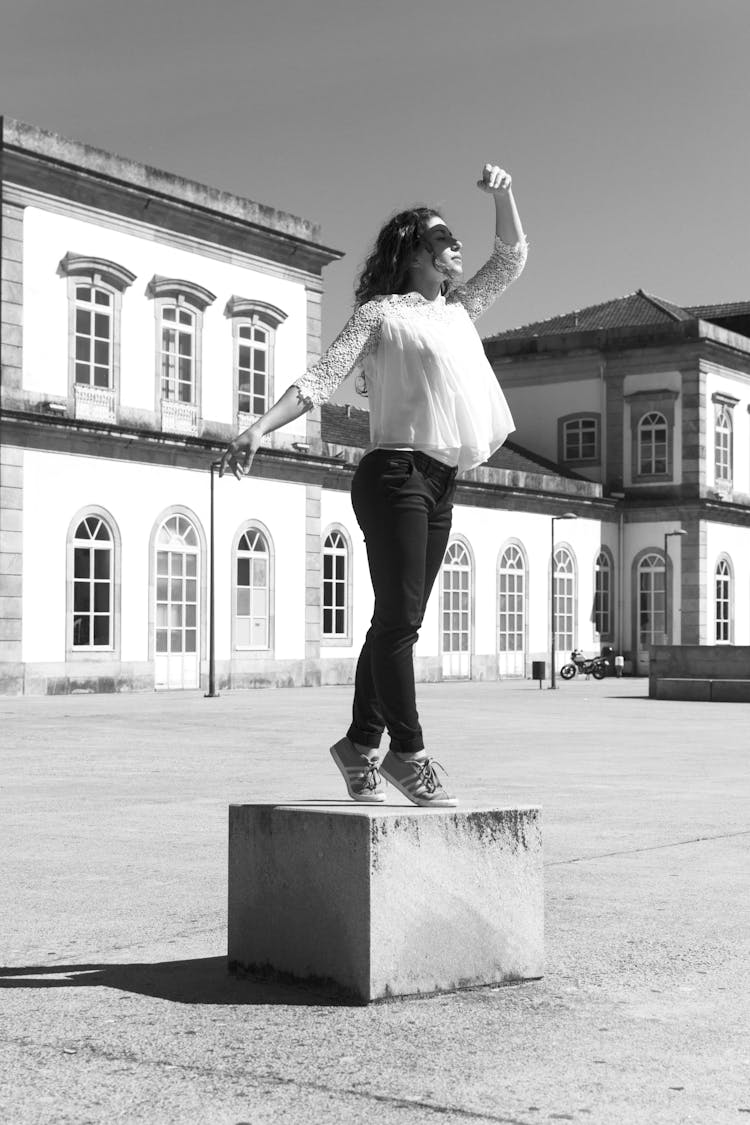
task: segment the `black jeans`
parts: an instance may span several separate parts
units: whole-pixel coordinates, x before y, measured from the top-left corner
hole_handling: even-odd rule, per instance
[[[357,467],[352,486],[352,504],[365,540],[375,600],[374,614],[357,664],[352,724],[347,733],[351,741],[376,750],[385,728],[389,730],[391,750],[407,754],[425,748],[416,706],[413,652],[429,596],[441,566],[450,533],[456,470],[420,452],[377,449],[366,455]]]

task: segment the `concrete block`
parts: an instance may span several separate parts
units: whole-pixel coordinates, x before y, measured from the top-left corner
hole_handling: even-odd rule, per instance
[[[711,701],[711,679],[675,677],[657,677],[655,684],[655,694],[651,697],[664,700],[697,701]]]
[[[750,679],[718,679],[711,682],[711,700],[715,702],[733,702],[750,703]]]
[[[323,805],[232,805],[229,814],[229,964],[231,971],[279,975],[330,986],[360,1002],[540,978],[543,973],[543,883],[540,809],[534,808],[419,809],[413,806],[368,806],[346,803]]]

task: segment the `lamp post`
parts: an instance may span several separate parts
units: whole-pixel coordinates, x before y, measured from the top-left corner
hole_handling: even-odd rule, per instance
[[[672,531],[664,534],[664,641],[665,645],[669,644],[670,631],[669,618],[669,600],[668,595],[669,587],[668,558],[668,538],[674,536],[685,537],[688,533],[683,529]]]
[[[550,605],[551,615],[551,679],[550,688],[556,690],[555,655],[556,657],[555,646],[556,616],[555,607],[555,521],[560,520],[569,520],[578,518],[575,513],[568,512],[556,517],[551,517],[551,564],[550,587],[551,601]]]
[[[215,689],[215,546],[214,509],[215,471],[220,467],[221,461],[212,461],[210,467],[210,521],[209,544],[209,564],[210,568],[209,579],[209,676],[208,691],[204,694],[204,698],[216,698],[220,695]]]

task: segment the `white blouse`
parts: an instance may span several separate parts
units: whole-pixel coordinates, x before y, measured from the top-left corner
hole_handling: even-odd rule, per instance
[[[365,375],[370,403],[370,447],[420,450],[462,471],[483,463],[505,440],[514,427],[512,416],[473,323],[523,270],[528,250],[525,239],[511,247],[496,238],[491,257],[468,282],[431,301],[416,292],[379,296],[359,307],[318,362],[293,384],[308,404],[315,406],[327,400],[346,376],[357,369]]]

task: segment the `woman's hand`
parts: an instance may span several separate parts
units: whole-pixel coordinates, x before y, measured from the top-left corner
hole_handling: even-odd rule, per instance
[[[495,194],[506,194],[511,188],[512,179],[509,173],[500,167],[489,163],[485,163],[482,173],[482,178],[477,181],[477,187],[488,193]]]
[[[223,476],[226,471],[230,469],[238,481],[249,472],[254,456],[261,444],[263,434],[254,424],[237,436],[228,446],[222,457],[219,470],[219,477]]]

